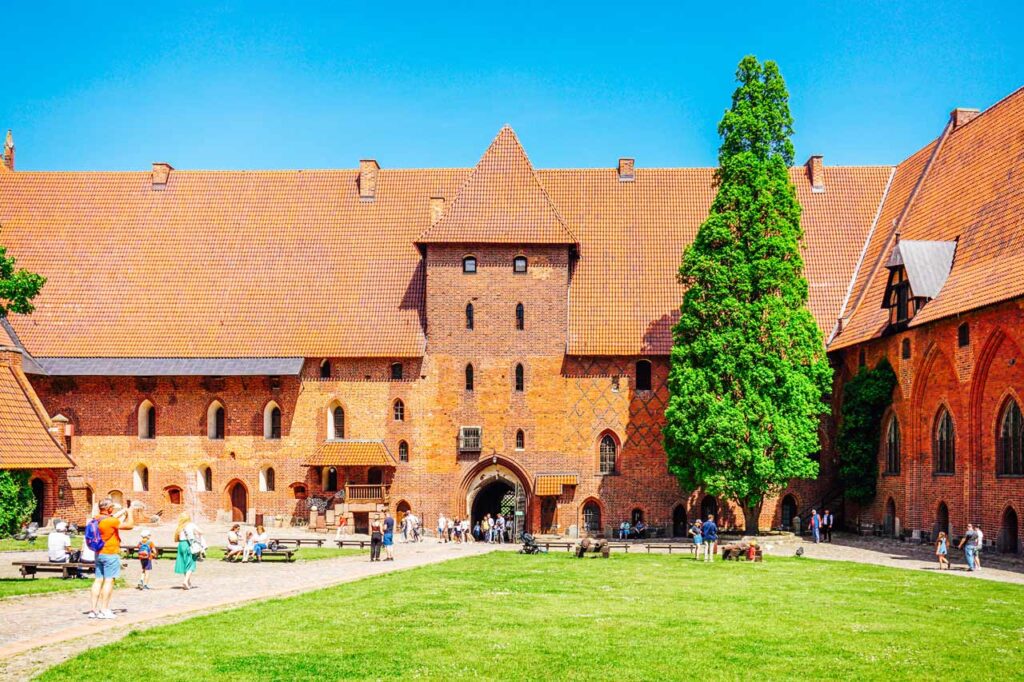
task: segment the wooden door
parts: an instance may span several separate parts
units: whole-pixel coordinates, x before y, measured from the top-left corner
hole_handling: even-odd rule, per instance
[[[230,496],[232,516],[232,521],[241,522],[245,522],[247,515],[247,494],[243,485],[239,483],[234,483],[231,489]]]

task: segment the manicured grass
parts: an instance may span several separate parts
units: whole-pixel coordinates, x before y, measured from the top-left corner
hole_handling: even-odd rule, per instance
[[[369,549],[362,550],[351,548],[311,547],[301,547],[294,556],[294,560],[298,562],[349,556],[365,555],[369,557]],[[206,561],[221,560],[226,552],[223,548],[211,547],[206,551]],[[267,562],[285,562],[285,556],[266,556],[263,560]],[[159,558],[174,560],[177,556],[173,553],[162,553]]]
[[[6,578],[0,579],[0,599],[8,597],[80,590],[89,588],[93,583],[93,577],[89,574],[86,579],[64,579],[59,577],[51,578]],[[124,587],[124,579],[118,579],[114,587]]]
[[[15,540],[11,538],[0,539],[0,551],[20,551],[47,550],[47,537],[43,535],[39,535],[34,543],[30,543],[24,540]],[[76,535],[71,537],[72,546],[77,549],[82,547],[82,535]]]
[[[849,563],[770,558],[766,563],[702,563],[676,556],[613,556],[610,560],[573,558],[561,553],[533,557],[497,552],[403,572],[393,573],[287,599],[275,600],[128,635],[121,642],[89,651],[44,673],[42,680],[230,679],[374,679],[378,678],[647,680],[652,679],[1015,679],[1024,667],[1024,588],[1015,585]]]

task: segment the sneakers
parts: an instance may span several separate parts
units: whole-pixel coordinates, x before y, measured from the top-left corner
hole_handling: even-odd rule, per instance
[[[92,610],[88,612],[87,617],[90,619],[95,619],[99,617],[99,615],[97,611]]]
[[[112,611],[108,609],[109,610],[104,610],[99,612],[95,617],[99,619],[114,619],[115,617]]]

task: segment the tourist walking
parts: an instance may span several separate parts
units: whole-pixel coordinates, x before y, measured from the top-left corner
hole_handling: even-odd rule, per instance
[[[175,564],[175,573],[183,576],[182,589],[189,590],[195,587],[191,583],[191,579],[196,567],[196,557],[203,552],[202,535],[197,526],[193,523],[189,514],[185,512],[180,515],[173,539],[177,544],[177,552]]]
[[[394,534],[395,520],[389,511],[386,511],[383,525],[383,533],[382,542],[385,553],[385,561],[394,561],[393,547],[394,541],[393,536]]]
[[[834,520],[834,516],[829,509],[825,509],[822,518],[822,522],[821,526],[822,530],[823,541],[831,543],[832,541],[832,532]]]
[[[482,536],[481,525],[480,521],[476,521],[474,524],[472,533],[475,541],[480,542],[482,541]]]
[[[981,556],[983,548],[984,534],[980,526],[976,524],[974,527],[977,534],[977,540],[975,552],[975,569],[982,569],[981,560]]]
[[[438,538],[439,542],[447,542],[446,536],[447,522],[444,514],[440,513],[438,519],[437,524]]]
[[[410,525],[412,532],[412,536],[413,542],[418,542],[422,541],[422,523],[420,519],[417,515],[411,513]]]
[[[969,571],[973,572],[976,567],[975,561],[976,557],[977,541],[977,533],[972,524],[968,523],[966,533],[959,543],[958,547],[964,549],[966,563]]]
[[[123,508],[116,511],[113,501],[108,497],[99,502],[99,516],[87,523],[85,538],[86,544],[96,553],[95,564],[95,579],[90,593],[91,607],[88,618],[111,619],[115,617],[109,606],[115,581],[119,577],[121,568],[121,551],[119,531],[133,529],[133,524],[128,520],[128,510]]]
[[[371,544],[370,548],[371,552],[370,559],[371,562],[380,561],[380,556],[383,539],[382,524],[379,515],[375,514],[370,524],[370,528]]]
[[[812,509],[810,514],[809,525],[812,535],[814,543],[817,544],[820,542],[821,526],[821,518],[816,509]]]
[[[481,527],[484,538],[486,543],[491,543],[492,539],[491,527],[490,518],[490,514],[486,513],[481,523]]]
[[[499,514],[496,519],[496,528],[495,532],[496,538],[498,544],[504,544],[505,521],[504,517]]]
[[[702,542],[703,538],[702,533],[702,524],[699,518],[693,522],[687,533],[692,536],[696,548],[694,554],[695,560],[700,559],[702,550]]]
[[[716,551],[715,547],[718,537],[718,528],[716,524],[714,515],[708,515],[707,519],[703,524],[701,530],[702,539],[704,547],[704,559],[707,563],[713,561]]]
[[[471,536],[469,528],[469,519],[463,518],[460,523],[461,534],[464,542],[468,543],[471,540]]]
[[[947,557],[948,553],[948,549],[947,534],[944,532],[940,532],[936,543],[935,552],[939,565],[939,569],[949,569],[949,562]]]
[[[153,561],[156,557],[157,552],[156,547],[151,538],[151,531],[148,529],[143,529],[140,535],[140,541],[136,549],[136,556],[140,562],[141,566],[141,577],[137,586],[138,590],[149,590],[149,580],[153,565]]]

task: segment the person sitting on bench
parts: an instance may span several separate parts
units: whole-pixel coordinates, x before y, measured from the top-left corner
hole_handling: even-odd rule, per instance
[[[240,532],[240,524],[235,523],[231,527],[227,537],[227,549],[223,560],[230,561],[234,559],[240,559],[244,550],[244,546]]]
[[[49,534],[48,539],[48,558],[50,563],[77,563],[79,559],[78,552],[72,549],[70,537],[66,533],[67,529],[67,525],[64,521],[57,523],[54,531]],[[75,572],[76,577],[82,577],[80,570]]]
[[[635,534],[638,539],[644,539],[646,535],[647,526],[644,521],[641,519],[636,522],[634,528]]]

